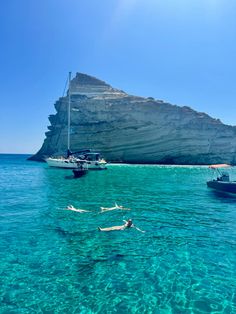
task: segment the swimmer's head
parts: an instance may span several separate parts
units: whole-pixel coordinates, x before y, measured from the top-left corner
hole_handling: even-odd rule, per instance
[[[127,227],[131,227],[132,225],[133,224],[131,219],[128,219],[127,223]]]

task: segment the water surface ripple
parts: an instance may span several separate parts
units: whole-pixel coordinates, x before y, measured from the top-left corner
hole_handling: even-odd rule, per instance
[[[1,192],[0,205],[0,288],[0,313],[169,313],[236,313],[236,249],[236,197],[229,197],[215,193],[206,187],[206,181],[212,177],[208,167],[183,167],[136,165],[111,165],[107,171],[91,172],[85,177],[78,179],[71,179],[71,171],[48,168],[46,164],[27,162],[24,155],[0,155],[0,188]],[[132,218],[135,224],[147,233],[141,233],[134,229],[117,232],[103,233],[97,230],[98,225],[104,227],[121,224],[123,219]],[[116,202],[133,210],[130,211],[116,211],[99,214],[99,206],[112,206]],[[64,210],[69,203],[92,212],[81,214]]]

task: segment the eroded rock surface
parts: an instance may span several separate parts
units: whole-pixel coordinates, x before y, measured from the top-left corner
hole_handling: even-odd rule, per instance
[[[134,163],[194,164],[228,163],[236,164],[236,127],[225,125],[218,120],[212,118],[206,114],[197,112],[188,107],[181,107],[157,100],[129,95],[122,91],[114,88],[102,81],[87,75],[78,73],[71,83],[71,151],[87,148],[100,151],[108,161]],[[67,149],[67,118],[68,96],[59,99],[55,104],[57,114],[49,116],[50,125],[41,149],[31,159],[40,160],[53,154],[65,153]]]

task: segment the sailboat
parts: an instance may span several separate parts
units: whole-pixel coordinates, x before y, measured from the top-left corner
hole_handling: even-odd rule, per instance
[[[86,164],[86,168],[96,170],[101,170],[106,169],[106,166],[107,162],[103,159],[100,158],[100,154],[96,152],[91,152],[91,150],[89,149],[84,150],[74,153],[72,153],[70,149],[70,145],[71,113],[71,72],[69,72],[69,76],[68,99],[68,114],[67,137],[67,156],[65,157],[59,156],[61,157],[49,157],[45,159],[45,160],[50,167],[63,168],[72,169],[76,169],[82,166],[82,167]],[[75,153],[76,154],[80,157],[75,157]]]

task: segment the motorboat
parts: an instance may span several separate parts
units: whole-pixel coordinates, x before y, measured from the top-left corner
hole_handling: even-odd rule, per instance
[[[223,169],[231,167],[230,165],[224,164],[219,164],[215,165],[212,165],[208,167],[218,172],[217,178],[207,182],[207,186],[214,189],[218,191],[230,193],[236,193],[236,181],[230,181],[230,177],[228,172],[220,170],[221,169]]]
[[[81,177],[87,174],[88,170],[82,169],[73,169],[74,177],[77,178]]]
[[[88,166],[86,161],[81,161],[77,163],[77,169],[73,169],[72,172],[73,170],[74,176],[75,178],[79,178],[87,174],[88,170]]]
[[[84,154],[84,157],[87,163],[89,171],[90,170],[103,170],[107,169],[106,164],[107,166],[107,161],[106,163],[105,159],[104,159],[100,157],[100,153],[96,152],[89,152]],[[81,155],[80,157],[82,157]]]

